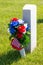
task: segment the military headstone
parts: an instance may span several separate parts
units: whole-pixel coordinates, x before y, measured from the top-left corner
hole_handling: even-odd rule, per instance
[[[37,13],[37,9],[36,5],[28,4],[26,4],[23,8],[23,20],[28,23],[29,26],[30,24],[30,33],[31,31],[30,37],[31,41],[29,45],[27,46],[26,50],[31,52],[35,49],[37,44],[35,43],[37,42],[36,38],[37,34],[36,35],[37,31],[36,29],[37,27],[37,16],[36,18]]]

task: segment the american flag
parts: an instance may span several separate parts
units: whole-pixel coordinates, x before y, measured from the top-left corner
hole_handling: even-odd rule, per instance
[[[11,43],[12,45],[18,48],[20,48],[20,42],[15,38],[14,38]]]

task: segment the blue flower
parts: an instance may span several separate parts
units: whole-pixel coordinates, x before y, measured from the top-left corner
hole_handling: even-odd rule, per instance
[[[17,21],[13,21],[9,24],[12,26],[18,26],[19,24],[19,22]]]
[[[9,30],[11,34],[13,34],[17,31],[12,27],[10,27]]]
[[[16,31],[15,27],[19,25],[19,22],[17,21],[13,21],[10,23],[9,30],[11,34],[14,34]]]
[[[30,30],[30,26],[28,24],[26,30],[26,31]]]

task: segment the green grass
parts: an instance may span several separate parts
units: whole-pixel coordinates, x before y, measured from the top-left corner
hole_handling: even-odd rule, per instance
[[[0,0],[0,65],[43,65],[43,0]],[[10,44],[9,38],[10,34],[7,32],[8,24],[11,18],[14,17],[22,18],[22,10],[23,6],[27,3],[28,4],[36,4],[37,6],[37,23],[38,21],[37,26],[37,48],[32,52],[34,53],[28,53],[26,57],[25,58],[25,59],[20,57],[20,56],[19,52],[13,49],[12,48]]]

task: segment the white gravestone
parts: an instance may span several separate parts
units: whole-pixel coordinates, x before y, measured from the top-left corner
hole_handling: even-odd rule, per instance
[[[30,33],[31,31],[30,37],[31,41],[27,48],[26,47],[27,51],[33,52],[31,51],[35,50],[33,49],[36,48],[36,35],[37,37],[36,32],[37,34],[36,30],[37,26],[36,28],[37,21],[36,23],[37,19],[36,18],[37,13],[36,9],[37,11],[36,6],[37,5],[26,4],[23,8],[23,20],[29,24],[30,26]]]

